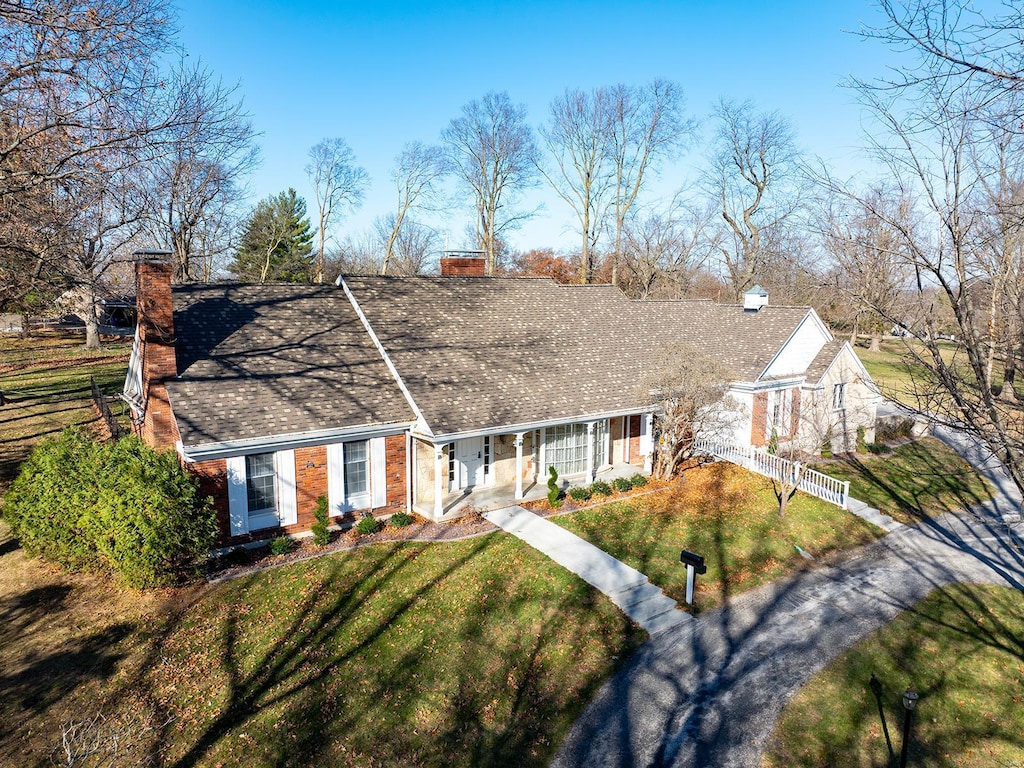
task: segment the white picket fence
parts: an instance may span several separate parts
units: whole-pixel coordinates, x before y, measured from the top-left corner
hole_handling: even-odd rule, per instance
[[[842,481],[811,469],[806,468],[799,462],[793,462],[758,448],[727,444],[698,438],[695,442],[695,452],[708,454],[741,466],[753,472],[780,481],[791,481],[799,476],[798,489],[846,510],[849,496],[849,481]]]

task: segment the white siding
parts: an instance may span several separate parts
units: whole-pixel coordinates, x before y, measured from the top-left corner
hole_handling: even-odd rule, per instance
[[[766,370],[764,377],[773,377],[803,374],[822,348],[830,339],[825,330],[810,312]]]

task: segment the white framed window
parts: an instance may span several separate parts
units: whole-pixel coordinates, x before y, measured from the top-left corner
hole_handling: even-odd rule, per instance
[[[328,491],[330,514],[336,516],[353,511],[382,507],[387,504],[385,438],[379,437],[327,445],[328,475]]]
[[[793,389],[768,391],[768,399],[766,437],[770,440],[773,435],[779,438],[789,437],[792,425],[792,411]]]
[[[231,457],[226,460],[230,525],[231,535],[239,535],[262,529],[291,525],[297,523],[297,508],[295,484],[296,474],[294,449]]]
[[[582,473],[586,471],[587,447],[587,440],[588,434],[585,424],[570,424],[550,427],[546,430],[545,462],[547,466],[554,466],[560,476]]]
[[[832,406],[834,410],[843,410],[846,406],[845,398],[846,398],[846,383],[835,383],[833,389],[833,393]]]
[[[248,515],[252,516],[256,514],[272,511],[276,511],[277,505],[276,480],[276,473],[273,453],[266,453],[245,456],[246,474],[246,484]]]

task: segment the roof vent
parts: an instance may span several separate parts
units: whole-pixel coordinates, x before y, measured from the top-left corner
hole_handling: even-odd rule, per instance
[[[756,312],[761,308],[768,305],[768,292],[759,285],[756,285],[744,293],[744,297],[743,307],[745,311],[749,311]]]

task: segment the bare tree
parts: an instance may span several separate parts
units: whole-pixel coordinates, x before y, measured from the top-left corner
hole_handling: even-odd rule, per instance
[[[934,418],[978,437],[1003,459],[1016,486],[1024,489],[1024,432],[1019,414],[993,392],[990,361],[992,302],[986,298],[993,286],[993,255],[1006,249],[992,250],[993,216],[990,193],[995,164],[978,160],[999,150],[986,126],[986,115],[1010,94],[993,90],[991,80],[978,80],[976,70],[951,71],[946,60],[927,49],[905,66],[897,88],[891,82],[859,84],[861,96],[877,120],[871,136],[876,156],[884,163],[894,185],[913,194],[919,205],[912,227],[905,221],[887,221],[902,238],[915,275],[916,313],[891,319],[912,331],[918,342],[906,348],[922,375],[916,379],[916,406]],[[949,350],[941,344],[938,308],[944,305],[951,310],[958,345]],[[897,37],[904,35],[902,26],[894,25],[889,30]],[[882,219],[892,214],[871,210]],[[937,292],[940,301],[929,300]]]
[[[615,232],[615,240],[612,258],[612,283],[617,285],[623,233],[627,219],[650,173],[655,171],[659,162],[670,158],[693,137],[696,124],[684,117],[682,89],[676,84],[668,80],[657,79],[646,85],[635,87],[620,84],[608,89],[611,113],[610,121],[613,183],[612,208]]]
[[[877,185],[863,194],[864,203],[833,195],[820,215],[824,247],[836,262],[835,287],[845,296],[852,300],[853,310],[851,341],[855,341],[861,327],[867,328],[871,335],[871,351],[879,351],[883,331],[888,327],[913,274],[905,240],[891,222],[900,221],[911,227],[912,201],[894,190]]]
[[[636,212],[628,218],[622,234],[623,240],[620,267],[620,284],[626,293],[635,298],[680,298],[688,294],[697,276],[708,259],[707,232],[714,211],[674,203],[664,211],[652,211],[642,215]]]
[[[533,185],[536,179],[537,150],[532,131],[526,120],[525,105],[514,105],[506,92],[490,92],[479,100],[474,99],[463,106],[461,115],[453,120],[442,132],[447,168],[473,196],[476,215],[475,225],[477,241],[485,252],[487,275],[496,272],[496,242],[502,233],[533,214],[515,211],[515,203],[524,190]]]
[[[407,270],[411,268],[415,274],[425,263],[425,254],[420,258],[414,259],[418,265],[414,267],[411,260],[412,242],[422,239],[423,234],[431,231],[406,219],[410,213],[419,206],[433,202],[436,184],[444,172],[443,156],[439,147],[426,145],[421,142],[413,142],[406,145],[397,157],[392,177],[397,193],[396,210],[390,218],[390,229],[385,239],[384,257],[380,269],[380,274],[387,274],[398,246],[404,239],[403,258],[407,263],[400,269]],[[412,232],[407,233],[403,230],[408,225]]]
[[[436,269],[436,260],[444,244],[437,230],[406,217],[401,226],[397,223],[396,214],[389,214],[374,221],[374,228],[378,242],[383,243],[385,256],[380,268],[380,274],[416,275],[427,272],[433,264]]]
[[[356,209],[362,202],[370,179],[364,168],[356,164],[355,155],[342,138],[325,138],[309,150],[310,161],[305,170],[313,186],[318,216],[318,246],[316,260],[315,282],[324,282],[325,248],[329,229],[342,208]]]
[[[734,431],[736,419],[740,416],[739,405],[726,395],[730,381],[736,377],[719,361],[686,344],[680,344],[659,354],[661,363],[642,379],[639,385],[638,395],[642,400],[658,407],[655,430],[657,439],[657,450],[653,473],[660,478],[671,478],[694,453],[697,436],[712,440]]]
[[[768,265],[773,255],[772,241],[781,239],[783,227],[799,206],[799,196],[791,182],[795,174],[798,159],[793,133],[788,121],[775,112],[758,113],[750,102],[738,103],[722,100],[715,108],[715,148],[706,177],[706,185],[717,200],[724,227],[718,242],[718,251],[737,299],[757,282],[765,280]]]
[[[173,12],[164,0],[101,0],[89,4],[71,0],[59,0],[43,4],[0,2],[0,218],[0,244],[4,249],[2,261],[17,267],[3,270],[2,295],[17,304],[43,287],[69,288],[78,271],[63,260],[69,255],[63,236],[75,228],[86,213],[94,211],[95,196],[82,190],[94,186],[96,175],[124,178],[165,145],[167,130],[189,123],[181,102],[167,86],[161,63],[173,48]],[[59,210],[77,201],[86,206],[85,210]],[[17,237],[39,226],[49,227],[29,237]]]
[[[582,238],[579,276],[582,282],[589,283],[595,267],[595,251],[602,227],[608,195],[612,191],[613,177],[610,173],[612,162],[612,93],[607,88],[598,88],[588,92],[578,89],[568,89],[551,103],[550,123],[539,132],[554,166],[549,172],[542,163],[539,170],[556,192],[572,209],[576,216]]]
[[[238,220],[244,191],[243,180],[259,162],[255,136],[248,114],[244,112],[235,88],[226,87],[201,65],[188,67],[181,63],[169,79],[169,87],[180,103],[179,110],[189,121],[166,129],[166,141],[147,165],[149,174],[145,201],[147,229],[156,244],[171,245],[174,281],[185,282],[210,278],[215,258],[225,255],[232,245],[226,219]]]

